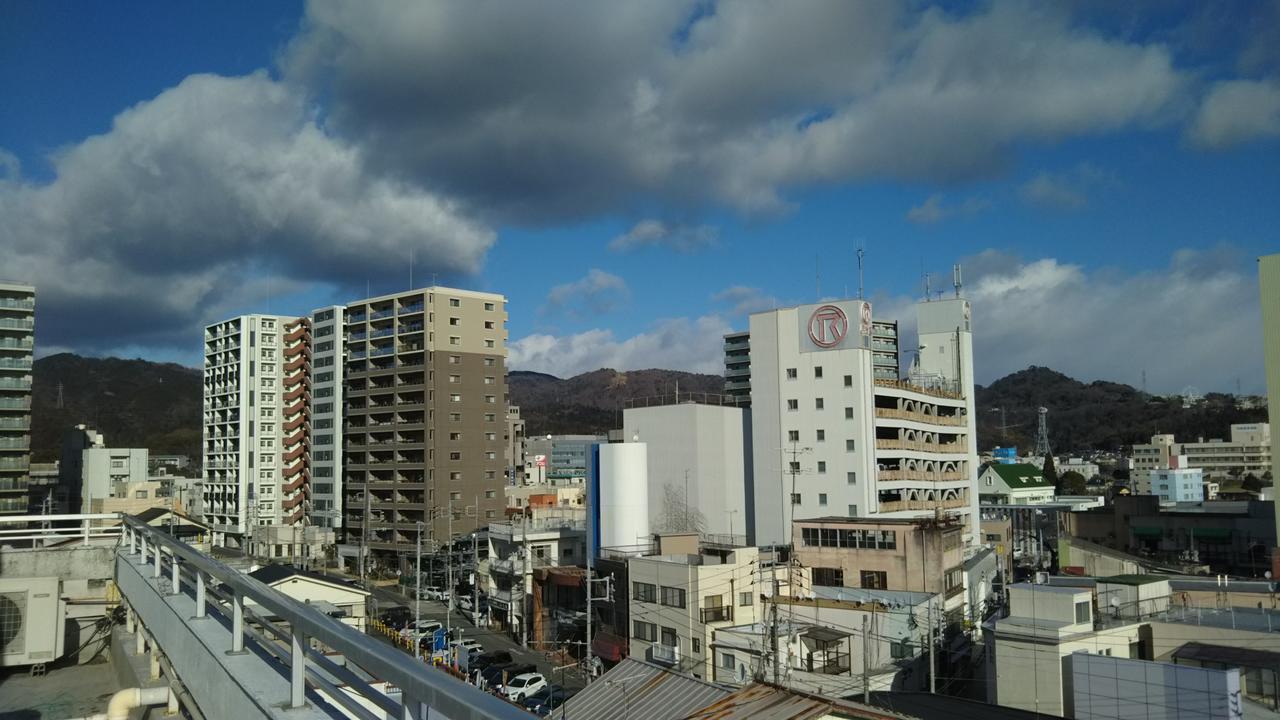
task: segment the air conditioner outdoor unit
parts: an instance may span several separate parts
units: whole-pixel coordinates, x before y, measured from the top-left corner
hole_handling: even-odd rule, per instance
[[[1035,573],[1034,582],[1036,584],[1049,584],[1049,572],[1039,571]]]
[[[24,666],[52,662],[63,655],[65,634],[64,625],[65,607],[61,597],[59,577],[43,578],[12,578],[0,579],[0,667]]]

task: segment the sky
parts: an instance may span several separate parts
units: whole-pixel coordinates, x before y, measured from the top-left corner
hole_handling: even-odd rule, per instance
[[[1151,392],[1264,391],[1255,258],[1280,249],[1280,0],[1228,2],[687,2],[141,2],[122,4],[11,0],[0,3],[0,279],[37,285],[37,352],[137,357],[199,365],[202,326],[240,313],[304,314],[317,307],[432,283],[503,293],[509,299],[510,366],[567,376],[601,367],[721,371],[721,334],[746,327],[749,312],[858,294],[858,248],[864,250],[863,286],[879,317],[899,318],[907,329],[925,286],[949,291],[957,262],[974,309],[976,379],[983,384],[1032,364],[1078,377],[1147,385]]]

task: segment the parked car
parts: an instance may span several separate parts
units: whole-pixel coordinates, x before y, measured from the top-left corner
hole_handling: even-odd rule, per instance
[[[546,687],[548,683],[545,677],[537,672],[529,672],[510,677],[507,682],[502,688],[502,693],[510,700],[517,703],[522,702],[524,698]]]
[[[443,627],[442,623],[436,621],[423,619],[416,622],[416,631],[425,636],[429,636],[439,629]],[[415,632],[415,622],[411,620],[400,630],[401,636],[406,639],[411,638]]]
[[[528,673],[533,673],[537,671],[536,665],[524,663],[510,663],[503,665],[492,665],[483,669],[482,674],[490,687],[496,688],[501,685],[505,675],[508,680],[517,676]]]
[[[483,653],[471,661],[472,668],[482,669],[492,665],[504,665],[512,663],[513,659],[510,653],[506,651],[496,651]]]
[[[555,710],[561,708],[569,698],[573,696],[576,692],[557,686],[548,686],[523,701],[525,708],[535,715],[545,717],[549,715]]]
[[[421,599],[432,600],[441,600],[445,594],[447,596],[447,591],[438,586],[430,585],[422,588],[420,595]]]
[[[484,652],[483,647],[479,641],[472,639],[463,639],[450,642],[450,647],[458,647],[460,652],[470,655],[478,655]]]

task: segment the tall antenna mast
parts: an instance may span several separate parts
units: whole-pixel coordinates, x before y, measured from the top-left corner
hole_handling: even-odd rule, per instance
[[[926,302],[930,300],[932,295],[931,286],[931,274],[926,272],[923,276],[925,293],[924,293]]]
[[[961,296],[962,280],[961,265],[956,263],[953,267],[953,283],[955,290],[955,297],[958,298]]]
[[[1034,452],[1035,456],[1044,457],[1050,454],[1051,450],[1048,437],[1047,424],[1047,419],[1048,409],[1041,406],[1038,410],[1038,421]]]
[[[864,299],[864,257],[865,253],[863,248],[860,244],[857,250],[857,259],[859,279],[858,288],[858,299]]]

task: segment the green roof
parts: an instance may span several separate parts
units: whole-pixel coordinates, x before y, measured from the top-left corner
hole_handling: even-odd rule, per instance
[[[1098,582],[1127,585],[1133,586],[1156,583],[1168,580],[1168,578],[1163,576],[1136,574],[1124,574],[1107,577],[1098,578]]]
[[[1021,463],[1015,464],[1003,464],[995,463],[987,467],[996,472],[1010,489],[1026,488],[1053,487],[1053,483],[1045,480],[1041,470],[1033,465]]]

